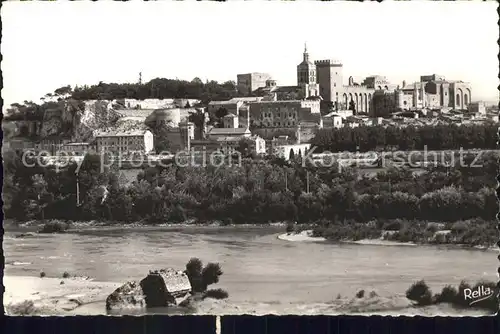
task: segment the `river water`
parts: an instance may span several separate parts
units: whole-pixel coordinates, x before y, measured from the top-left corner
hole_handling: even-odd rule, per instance
[[[224,273],[216,286],[228,291],[230,303],[242,312],[258,312],[258,308],[279,309],[278,305],[287,305],[289,313],[307,312],[306,305],[334,303],[339,293],[342,300],[353,298],[356,292],[362,289],[368,292],[373,290],[382,298],[403,298],[406,290],[416,280],[424,279],[435,293],[448,284],[458,285],[462,278],[472,282],[479,280],[497,281],[497,251],[470,250],[435,246],[391,246],[340,244],[324,242],[290,242],[277,239],[277,235],[283,232],[283,228],[235,228],[194,227],[184,228],[88,229],[66,234],[42,235],[34,237],[14,238],[13,232],[6,232],[3,245],[6,262],[6,275],[38,276],[41,270],[45,271],[48,277],[60,277],[65,270],[73,275],[89,276],[98,281],[122,282],[142,279],[149,270],[170,267],[181,270],[191,257],[198,257],[204,262],[219,262]],[[397,301],[387,301],[385,307],[396,307]]]

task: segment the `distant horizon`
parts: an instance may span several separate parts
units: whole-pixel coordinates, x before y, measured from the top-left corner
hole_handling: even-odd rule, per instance
[[[343,83],[351,76],[359,83],[368,76],[382,75],[395,84],[418,82],[421,75],[440,74],[448,80],[469,82],[472,86],[472,100],[498,104],[498,33],[496,3],[462,2],[349,3],[301,2],[288,3],[251,1],[227,3],[180,2],[128,3],[104,2],[92,3],[6,2],[2,8],[3,36],[2,42],[4,86],[2,92],[4,110],[12,104],[27,101],[40,102],[40,98],[62,86],[91,86],[100,83],[137,83],[141,71],[143,84],[157,77],[190,81],[196,77],[220,82],[236,81],[237,74],[257,72],[269,73],[281,86],[296,85],[296,67],[302,60],[302,53],[306,41],[311,60],[336,59],[344,64]],[[441,34],[452,27],[453,33]]]

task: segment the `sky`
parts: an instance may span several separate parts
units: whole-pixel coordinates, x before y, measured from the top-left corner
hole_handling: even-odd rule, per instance
[[[297,1],[293,2],[248,1],[216,2],[138,2],[3,2],[1,12],[2,24],[3,83],[2,96],[6,105],[27,100],[36,101],[47,93],[66,85],[91,85],[100,82],[136,82],[141,71],[144,82],[157,77],[191,80],[195,77],[220,81],[235,80],[238,73],[269,72],[279,85],[296,85],[296,67],[301,61],[305,41],[312,59],[338,59],[344,64],[344,85],[352,75],[358,83],[368,75],[383,74],[393,83],[418,81],[421,75],[437,73],[451,80],[463,80],[472,84],[472,100],[496,101],[498,97],[498,34],[496,2],[437,2],[425,1],[366,3]]]

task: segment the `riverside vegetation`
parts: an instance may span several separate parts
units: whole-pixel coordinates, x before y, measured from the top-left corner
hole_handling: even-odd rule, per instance
[[[334,240],[354,240],[383,237],[390,240],[405,242],[459,244],[490,246],[498,240],[495,217],[497,210],[496,184],[498,152],[482,152],[476,160],[474,155],[466,155],[451,165],[431,165],[425,168],[425,172],[417,175],[407,168],[385,168],[373,177],[362,176],[356,168],[322,167],[307,160],[302,162],[299,157],[289,162],[275,158],[252,157],[240,142],[240,151],[245,158],[240,166],[224,164],[220,167],[181,167],[165,160],[164,165],[144,169],[132,184],[123,184],[116,166],[107,167],[98,155],[87,154],[79,169],[80,206],[76,206],[76,163],[58,171],[53,167],[29,166],[32,161],[23,162],[21,155],[6,151],[4,158],[4,209],[6,217],[16,220],[95,220],[124,223],[141,221],[146,224],[195,222],[202,223],[218,221],[224,224],[262,224],[276,222],[295,222],[312,225],[315,235]],[[419,149],[427,146],[431,149],[452,148],[450,143],[467,143],[466,148],[488,149],[496,140],[491,126],[459,127],[450,124],[430,133],[426,130],[368,127],[356,129],[321,130],[313,140],[319,151],[326,149],[352,149],[355,143],[361,152],[371,149],[374,144],[388,149],[400,139],[409,136],[414,144],[404,147]],[[66,224],[54,223],[43,228],[42,232],[59,232],[68,229]]]
[[[407,168],[388,168],[371,178],[359,175],[355,168],[320,167],[298,161],[287,162],[273,158],[244,159],[241,166],[180,167],[171,163],[142,170],[133,183],[125,186],[120,180],[118,170],[113,166],[101,169],[100,156],[87,154],[79,170],[80,206],[76,206],[76,163],[58,171],[52,167],[27,167],[16,153],[7,152],[4,157],[4,209],[6,217],[16,220],[96,220],[125,223],[141,221],[147,224],[195,222],[202,223],[218,221],[224,224],[263,224],[275,222],[295,222],[314,225],[314,234],[333,240],[375,238],[383,236],[389,240],[491,246],[498,240],[496,226],[497,198],[495,193],[498,155],[494,152],[483,153],[476,163],[480,168],[471,166],[472,157],[465,158],[464,164],[447,167],[429,166],[424,173],[417,175]],[[309,181],[309,193],[306,186],[307,177]]]
[[[476,308],[488,310],[494,313],[498,311],[499,307],[498,293],[497,283],[493,282],[482,281],[472,285],[463,280],[457,288],[450,285],[445,286],[440,293],[433,295],[432,291],[425,282],[422,280],[411,285],[406,292],[406,297],[414,302],[416,306],[425,306],[443,303],[448,303],[457,308]],[[493,294],[488,298],[484,298],[471,305],[471,301],[466,299],[466,290],[478,290],[488,288]]]

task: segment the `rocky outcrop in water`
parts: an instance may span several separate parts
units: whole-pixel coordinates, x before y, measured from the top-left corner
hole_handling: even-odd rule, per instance
[[[178,304],[182,299],[188,295],[191,290],[191,285],[187,276],[184,272],[169,268],[150,272],[145,278],[138,283],[134,281],[128,282],[110,294],[106,300],[106,309],[109,311],[113,310],[134,309],[161,307],[166,307]]]

